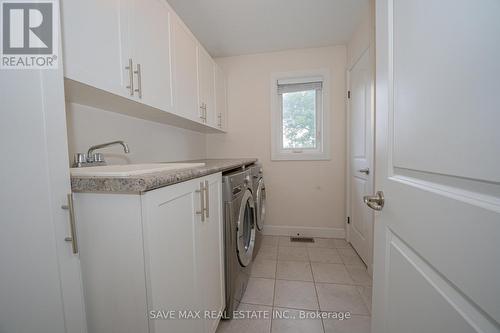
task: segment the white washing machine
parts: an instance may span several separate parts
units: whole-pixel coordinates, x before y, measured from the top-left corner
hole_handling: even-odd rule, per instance
[[[266,190],[263,175],[263,169],[261,164],[258,163],[248,168],[251,174],[253,184],[252,189],[253,196],[255,201],[256,213],[256,236],[254,254],[254,259],[257,254],[259,250],[262,243],[264,222],[265,222]]]

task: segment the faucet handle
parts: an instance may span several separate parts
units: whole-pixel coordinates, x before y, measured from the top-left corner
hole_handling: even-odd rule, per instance
[[[77,153],[75,154],[74,155],[74,165],[78,166],[84,164],[82,163],[87,163],[87,155],[84,153]]]
[[[97,163],[101,162],[105,162],[104,157],[105,156],[101,153],[94,153],[92,157],[93,161],[93,162],[97,162]]]

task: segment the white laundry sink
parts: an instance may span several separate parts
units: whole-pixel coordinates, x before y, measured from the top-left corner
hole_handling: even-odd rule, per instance
[[[205,163],[153,163],[149,164],[138,164],[116,165],[98,166],[92,167],[70,168],[70,172],[71,176],[81,176],[104,177],[120,177],[135,176],[149,173],[173,170],[178,170],[198,167],[205,166]]]

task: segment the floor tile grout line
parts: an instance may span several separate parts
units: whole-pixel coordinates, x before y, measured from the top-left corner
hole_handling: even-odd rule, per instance
[[[319,300],[319,295],[316,286],[316,280],[314,274],[314,273],[310,259],[309,253],[309,249],[307,249],[307,254],[309,259],[309,263],[313,280],[315,293],[319,311],[322,311],[321,306]],[[323,319],[321,319],[321,322],[323,333],[325,333],[325,327]]]
[[[361,293],[358,288],[355,288],[362,300],[370,315],[370,317],[372,312],[371,309],[371,303],[368,307],[367,300],[365,300],[365,298]]]
[[[329,282],[323,282],[317,281],[316,284],[332,284],[337,285],[352,286],[357,287],[355,286],[367,287],[372,285],[360,284],[351,284],[347,283]]]
[[[278,244],[276,258],[275,272],[274,277],[273,297],[271,315],[271,320],[270,324],[269,333],[272,333],[272,327],[274,319],[273,320],[274,315],[274,311],[276,294],[276,287],[278,264],[279,246],[279,238],[278,240]]]
[[[353,282],[354,285],[368,285],[366,284],[356,284],[354,280],[353,275],[349,270],[348,268],[347,270],[347,266],[354,267],[359,267],[361,266],[348,265],[344,264],[345,267],[348,274]],[[369,276],[367,272],[367,271],[366,267],[365,270],[368,276]]]
[[[338,250],[348,248],[350,247],[316,247],[302,246],[285,246],[289,244],[282,244],[281,239],[278,238],[276,246],[272,246],[276,252],[276,259],[267,259],[275,263],[275,269],[272,305],[268,305],[247,303],[248,304],[271,307],[273,316],[272,316],[269,330],[272,332],[274,318],[274,310],[277,308],[305,311],[310,311],[329,312],[325,310],[322,310],[319,301],[319,296],[317,288],[318,284],[326,284],[350,286],[354,287],[357,293],[362,300],[364,305],[368,311],[368,314],[354,314],[352,315],[371,318],[371,311],[365,299],[358,288],[359,287],[365,288],[373,286],[370,284],[363,284],[355,283],[349,270],[347,270],[347,266],[365,268],[364,266],[347,264],[346,260],[342,256]],[[318,310],[314,310],[297,308],[284,306],[279,308],[276,304],[276,289],[277,281],[291,281],[311,283],[311,281],[306,281],[294,279],[278,279],[278,274],[277,276],[279,262],[293,262],[302,263],[307,262],[309,265],[313,281],[312,281],[315,291]],[[347,272],[349,277],[353,280],[352,284],[329,282],[317,282],[314,275],[313,266],[312,268],[313,263],[320,264],[339,264],[343,266]],[[316,261],[312,261],[309,253],[311,248],[322,249],[334,249],[340,257],[341,263],[335,263]],[[279,251],[281,247],[290,248],[304,248],[307,256],[307,261],[301,260],[279,260]],[[324,319],[321,319],[322,328],[324,333],[326,333]]]
[[[354,287],[354,288],[361,299],[363,304],[366,308],[367,309],[369,314],[368,315],[364,314],[356,314],[354,315],[359,315],[370,316],[371,318],[371,310],[368,306],[364,298],[361,294],[357,287],[359,286],[366,287],[366,285],[355,285],[336,283],[331,283],[317,282],[319,283],[315,283],[315,287],[319,284],[335,285],[346,286]],[[319,297],[318,295],[318,299],[319,301]]]
[[[287,306],[274,306],[255,303],[245,302],[240,302],[240,304],[250,305],[254,306],[265,307],[274,309],[275,308],[286,309],[303,311],[318,312],[322,313],[341,312],[339,311],[333,311],[321,310],[298,308]],[[370,314],[350,313],[354,316],[365,317],[371,318],[371,314]]]

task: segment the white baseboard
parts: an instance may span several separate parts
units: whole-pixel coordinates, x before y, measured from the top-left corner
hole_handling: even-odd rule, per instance
[[[338,238],[345,239],[346,235],[345,229],[341,228],[334,228],[312,227],[285,226],[270,225],[264,225],[263,235],[280,236],[298,236],[296,235],[307,237],[330,238]]]

